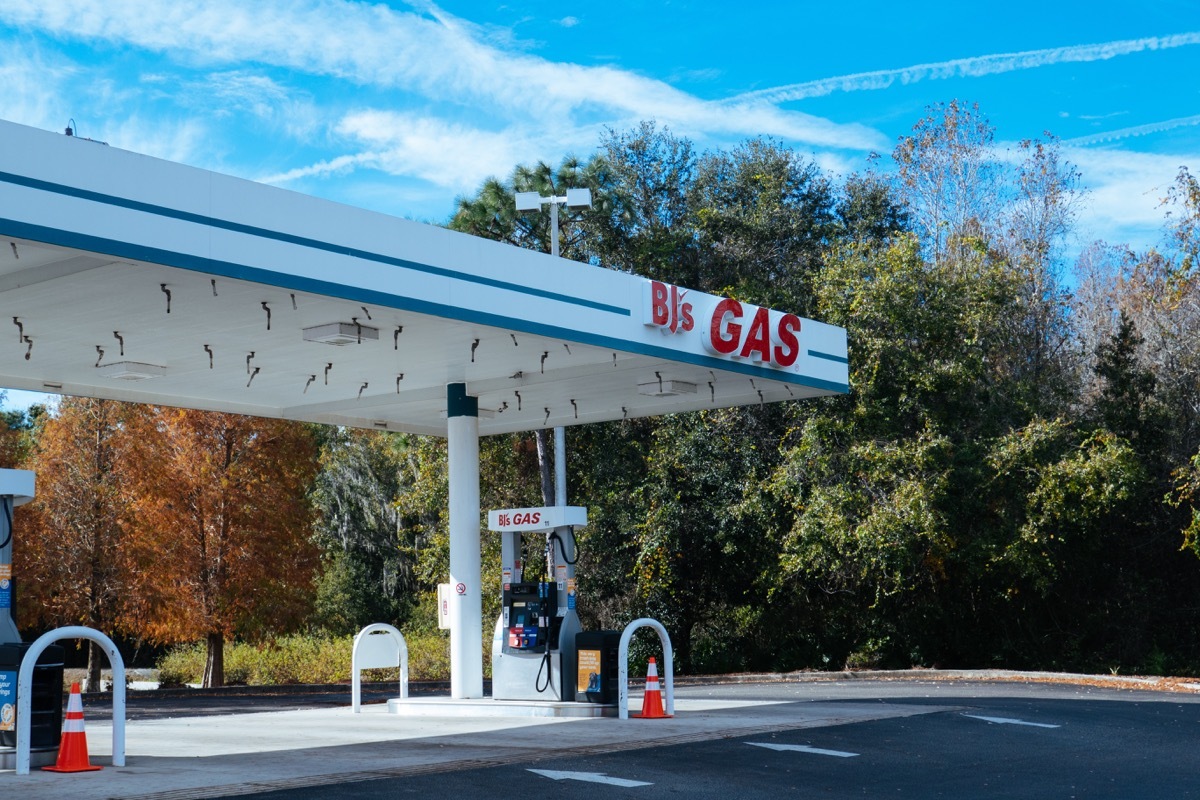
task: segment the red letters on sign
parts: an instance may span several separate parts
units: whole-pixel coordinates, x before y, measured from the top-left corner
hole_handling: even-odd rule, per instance
[[[795,364],[799,354],[799,343],[796,334],[801,330],[801,321],[799,317],[793,314],[784,314],[780,320],[777,332],[777,337],[780,344],[775,347],[773,353],[773,361],[782,367],[790,367]]]
[[[651,317],[653,325],[666,326],[670,323],[670,309],[668,303],[668,286],[660,281],[651,281]]]
[[[743,311],[741,304],[732,298],[725,298],[718,303],[712,315],[709,333],[709,339],[712,349],[719,354],[728,355],[736,352],[741,336],[741,325],[734,321],[741,318]]]
[[[648,323],[664,328],[664,332],[675,333],[681,331],[690,331],[694,328],[693,305],[683,301],[688,292],[674,285],[670,285],[657,281],[649,281],[649,295],[650,317]]]
[[[771,352],[769,320],[769,309],[759,307],[756,311],[744,341],[740,354],[742,358],[752,357],[760,361],[771,361]]]
[[[801,350],[799,337],[802,321],[797,315],[744,304],[733,298],[712,299],[716,301],[706,327],[700,330],[700,339],[709,351],[720,356],[750,360],[779,368],[791,368],[797,363]],[[646,281],[643,290],[643,320],[646,325],[658,327],[665,335],[691,331],[695,328],[694,303],[685,301],[688,291],[660,281]],[[700,295],[704,299],[712,296]]]
[[[746,306],[731,298],[725,298],[718,302],[713,310],[705,343],[713,353],[738,358],[748,358],[783,368],[792,367],[797,361],[800,352],[799,335],[802,320],[794,314],[779,314],[773,325],[771,311],[763,307]]]

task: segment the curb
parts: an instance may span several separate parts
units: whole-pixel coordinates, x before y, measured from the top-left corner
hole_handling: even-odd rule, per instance
[[[675,675],[672,682],[677,686],[698,686],[767,683],[805,683],[851,681],[984,681],[1071,684],[1147,690],[1200,692],[1200,678],[1153,676],[1129,676],[988,669],[965,670],[911,669],[907,670],[848,670],[824,672],[812,671],[710,675]],[[350,694],[350,682],[332,684],[239,685],[205,689],[182,687],[158,689],[127,690],[126,697],[164,698],[283,695]],[[412,694],[432,694],[450,691],[450,681],[410,681],[409,689]],[[363,691],[373,693],[390,691],[395,681],[364,683]],[[98,700],[112,700],[110,691],[89,693],[86,697]],[[484,680],[485,693],[490,691],[491,680]]]
[[[1097,675],[1088,674],[989,669],[967,670],[912,669],[908,670],[849,670],[826,672],[751,673],[714,676],[675,676],[675,685],[707,685],[763,683],[805,683],[809,682],[930,680],[935,681],[1000,681],[1112,686],[1118,688],[1176,691],[1183,690],[1200,691],[1200,679],[1184,677]]]
[[[126,697],[169,698],[235,697],[240,696],[337,694],[344,693],[349,697],[352,684],[346,683],[324,684],[236,685],[212,688],[175,687],[156,689],[126,689]],[[450,691],[450,681],[410,681],[409,686],[410,693],[422,694],[427,693],[446,692]],[[363,692],[393,690],[396,686],[396,681],[363,683]],[[113,693],[111,689],[100,692],[88,692],[84,697],[95,700],[111,700]],[[485,681],[485,690],[490,690],[490,681]]]

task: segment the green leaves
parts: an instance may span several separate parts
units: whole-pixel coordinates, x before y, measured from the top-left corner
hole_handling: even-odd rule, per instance
[[[407,618],[416,592],[417,539],[411,530],[402,529],[396,501],[404,488],[413,482],[406,463],[409,447],[409,436],[335,428],[328,429],[320,454],[320,469],[311,494],[319,514],[313,538],[324,552],[322,573],[317,590],[314,626],[335,634],[353,633],[373,622],[384,621],[398,625]]]
[[[1173,474],[1177,484],[1166,499],[1169,504],[1177,508],[1183,507],[1190,511],[1190,520],[1184,530],[1184,546],[1200,557],[1200,452],[1198,452],[1185,467],[1179,469]]]
[[[1196,624],[1191,600],[1200,588],[1200,568],[1177,552],[1180,540],[1200,554],[1198,385],[1200,292],[1195,263],[1196,180],[1184,170],[1171,192],[1173,252],[1138,255],[1097,246],[1089,254],[1115,253],[1113,273],[1083,280],[1076,303],[1062,286],[1060,248],[1079,200],[1079,176],[1050,135],[999,153],[992,128],[977,107],[956,101],[932,107],[894,151],[895,179],[872,172],[836,184],[805,157],[770,140],[752,140],[726,151],[697,153],[691,142],[651,123],[604,136],[599,153],[580,165],[519,167],[507,183],[490,182],[462,206],[453,226],[544,250],[544,230],[511,210],[510,191],[582,179],[601,202],[572,222],[571,256],[616,269],[801,313],[848,329],[851,394],[763,408],[701,413],[582,428],[572,434],[572,486],[591,510],[580,568],[584,623],[612,628],[646,613],[667,623],[685,664],[702,669],[933,663],[1089,666],[1140,661]],[[519,485],[536,492],[536,480],[499,460],[495,473],[506,497]]]

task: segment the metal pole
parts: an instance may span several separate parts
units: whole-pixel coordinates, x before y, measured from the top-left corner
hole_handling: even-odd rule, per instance
[[[560,253],[559,244],[559,222],[558,203],[559,197],[550,197],[551,227],[551,256],[558,257]]]
[[[556,426],[554,430],[555,446],[555,504],[560,507],[566,505],[566,463],[565,430],[564,426]],[[559,245],[559,227],[558,202],[559,198],[553,197],[550,202],[551,210],[551,255],[558,257],[560,252]]]
[[[567,506],[566,461],[565,426],[556,426],[554,430],[555,452],[555,505],[560,507]],[[551,240],[553,257],[559,255],[559,243],[558,198],[552,198],[550,203],[551,207],[551,221],[552,235]],[[567,557],[573,560],[575,554],[571,553]],[[560,530],[560,535],[566,531]]]
[[[555,448],[555,505],[560,506],[567,506],[566,454],[565,427],[558,426],[554,428]]]

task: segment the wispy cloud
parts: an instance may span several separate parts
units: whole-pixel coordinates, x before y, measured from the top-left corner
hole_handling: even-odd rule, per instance
[[[1200,32],[1189,32],[1163,37],[1152,37],[1103,43],[978,56],[893,69],[857,73],[753,91],[732,99],[738,102],[753,102],[780,103],[827,95],[837,92],[850,92],[887,89],[897,83],[905,85],[927,80],[983,76],[1069,63],[1100,61],[1150,50],[1162,50],[1200,44]]]
[[[1085,232],[1091,236],[1112,236],[1115,231],[1132,238],[1131,244],[1141,247],[1148,246],[1156,240],[1164,219],[1163,203],[1170,185],[1182,164],[1200,164],[1200,154],[1184,155],[1169,155],[1133,152],[1119,149],[1097,149],[1064,142],[1063,156],[1078,167],[1089,189],[1086,199],[1087,208],[1081,218],[1091,230]]]
[[[704,100],[664,82],[611,65],[588,66],[550,61],[524,52],[499,30],[455,17],[432,3],[414,3],[408,11],[351,0],[269,0],[248,4],[240,0],[209,0],[186,7],[133,0],[6,0],[0,6],[0,21],[35,29],[57,39],[120,43],[167,56],[160,68],[190,77],[164,77],[159,90],[147,75],[148,96],[190,111],[186,127],[176,126],[176,142],[135,137],[138,146],[152,146],[156,155],[177,155],[186,144],[203,144],[195,126],[246,114],[319,151],[307,165],[279,163],[257,169],[258,179],[277,184],[338,177],[362,170],[420,179],[458,194],[470,192],[486,177],[507,175],[514,164],[592,150],[604,125],[620,129],[650,118],[701,141],[768,135],[817,149],[853,154],[887,147],[886,137],[868,126],[831,120],[758,102],[734,104]],[[296,89],[305,76],[318,76],[332,85],[363,89],[316,96]],[[207,166],[229,168],[215,150],[199,158]],[[134,102],[122,113],[136,117]]]
[[[361,150],[256,179],[266,183],[281,184],[313,177],[330,177],[361,169],[373,169],[392,176],[417,178],[462,194],[474,189],[487,177],[506,177],[516,163],[542,159],[550,161],[575,146],[581,152],[594,145],[600,132],[597,127],[562,133],[563,137],[511,131],[496,132],[465,124],[413,113],[371,109],[346,114],[333,128],[336,134]]]
[[[192,120],[177,121],[161,118],[151,119],[136,113],[107,117],[92,114],[92,109],[98,106],[118,106],[128,89],[105,79],[90,81],[86,98],[78,96],[72,89],[89,71],[61,57],[50,58],[33,45],[12,42],[0,55],[0,86],[4,87],[3,118],[14,122],[61,132],[73,120],[77,136],[117,143],[124,149],[176,161],[189,161],[204,138],[202,123]]]
[[[1200,115],[1183,117],[1119,129],[1065,140],[1064,144],[1079,146],[1084,146],[1114,142],[1130,138],[1159,133],[1177,128],[1195,126],[1200,125]]]
[[[462,190],[476,186],[486,176],[507,174],[518,161],[529,160],[529,154],[539,152],[538,144],[514,135],[407,113],[372,110],[347,115],[338,125],[338,132],[363,144],[376,155],[375,167],[389,173],[415,176],[439,184]]]
[[[621,130],[651,118],[706,147],[758,135],[773,136],[811,155],[824,169],[844,174],[861,166],[865,152],[890,150],[890,139],[873,127],[816,117],[781,104],[841,92],[874,91],[928,81],[976,77],[1064,64],[1098,61],[1200,44],[1200,32],[989,55],[825,78],[710,101],[678,88],[715,76],[701,71],[659,80],[615,65],[562,63],[540,57],[510,29],[458,18],[428,0],[388,4],[365,0],[197,0],[184,4],[150,3],[143,0],[0,0],[0,23],[18,30],[0,54],[5,118],[58,131],[74,115],[85,134],[124,148],[277,183],[329,182],[305,190],[379,193],[371,202],[394,213],[408,213],[402,202],[383,199],[396,184],[441,194],[471,192],[486,176],[506,176],[515,164],[590,152],[605,125]],[[1096,147],[1200,123],[1200,116],[1188,116],[1064,141],[1065,156],[1079,165],[1092,192],[1087,218],[1097,230],[1159,225],[1159,196],[1186,158],[1132,154],[1118,146]],[[84,68],[70,56],[81,42],[121,58],[93,57]],[[247,137],[280,139],[269,148],[252,146]],[[569,28],[576,18],[551,16],[549,21]],[[336,180],[357,171],[354,187]],[[142,72],[130,79],[129,64]]]
[[[658,80],[613,67],[561,63],[496,47],[493,35],[428,3],[414,13],[348,0],[305,0],[246,3],[241,0],[213,0],[197,4],[146,3],[142,0],[6,0],[0,8],[0,21],[34,27],[59,37],[120,42],[209,64],[259,63],[385,89],[415,93],[428,101],[489,114],[496,122],[533,120],[566,127],[603,120],[655,119],[682,129],[723,134],[774,135],[817,146],[864,150],[882,146],[882,136],[864,125],[838,124],[813,116],[754,104],[707,102]]]
[[[281,184],[312,177],[324,178],[349,172],[361,166],[372,166],[378,163],[380,159],[378,154],[367,152],[350,155],[345,155],[301,167],[288,170],[284,172],[256,177],[257,181],[270,184]]]
[[[73,112],[63,107],[60,99],[64,88],[79,70],[75,65],[45,58],[36,47],[16,41],[0,51],[0,86],[4,87],[3,118],[34,126],[61,130]]]

